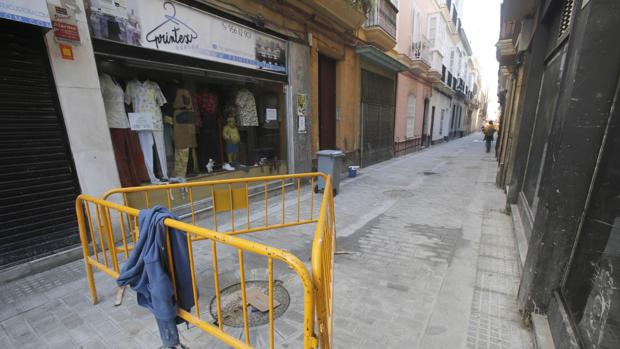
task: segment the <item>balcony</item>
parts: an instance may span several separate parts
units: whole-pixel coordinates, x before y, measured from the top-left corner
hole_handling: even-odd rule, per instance
[[[453,81],[454,80],[451,72],[448,71],[446,65],[441,65],[441,73],[440,80],[436,81],[433,81],[433,87],[441,92],[446,95],[450,96],[454,96],[454,91],[452,87]],[[437,72],[438,76],[439,74],[438,70]]]
[[[443,74],[445,74],[445,67],[442,65],[443,57],[438,50],[431,50],[431,66],[428,73],[428,77],[431,82],[436,83],[440,82],[444,80]]]
[[[451,15],[452,1],[450,0],[436,0],[439,7],[442,15],[446,21],[446,22],[450,22],[451,20]]]
[[[516,47],[516,43],[517,39],[520,29],[520,23],[513,21],[506,21],[508,22],[503,22],[500,31],[500,37],[498,43],[496,44],[497,50],[497,58],[501,65],[509,65],[513,64],[516,58],[517,51]]]
[[[430,70],[432,61],[430,51],[430,44],[427,38],[422,38],[421,40],[417,41],[412,44],[410,56],[412,59],[412,65],[411,70],[415,73],[422,75],[425,75]]]
[[[364,24],[364,29],[367,41],[385,51],[391,50],[396,44],[396,25],[398,9],[388,0],[377,0],[373,9],[369,11],[368,16]]]
[[[365,11],[369,8],[370,0],[298,0],[311,8],[318,13],[322,14],[339,25],[347,31],[355,31],[363,24],[366,18]]]

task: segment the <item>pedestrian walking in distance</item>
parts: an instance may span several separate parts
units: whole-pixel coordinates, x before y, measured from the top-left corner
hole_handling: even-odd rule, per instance
[[[494,135],[496,131],[496,130],[493,124],[493,121],[489,121],[489,123],[484,127],[483,131],[484,135],[484,139],[486,147],[486,153],[490,153],[492,143],[494,139]]]

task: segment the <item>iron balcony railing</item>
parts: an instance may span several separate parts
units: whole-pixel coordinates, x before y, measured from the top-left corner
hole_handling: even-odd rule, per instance
[[[396,29],[397,17],[398,9],[388,0],[378,0],[373,8],[368,12],[368,16],[366,21],[363,27],[378,27],[382,29],[393,38],[396,39]]]
[[[426,62],[430,65],[432,61],[431,57],[430,48],[430,44],[427,38],[422,38],[421,40],[417,41],[412,44],[411,57],[415,60],[422,60]]]

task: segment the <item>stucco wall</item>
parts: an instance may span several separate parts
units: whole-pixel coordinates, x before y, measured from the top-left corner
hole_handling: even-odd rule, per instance
[[[346,152],[351,152],[359,149],[360,127],[360,109],[361,87],[361,73],[359,57],[352,48],[346,48],[344,58],[337,63],[336,72],[336,119],[337,130],[336,137],[336,143],[339,148]]]
[[[79,33],[81,40],[81,46],[73,47],[74,60],[68,60],[61,58],[59,46],[54,39],[52,31],[48,32],[45,37],[52,70],[74,160],[78,179],[83,193],[98,196],[110,189],[120,187],[120,183],[103,103],[92,45],[82,2],[78,1],[81,11],[77,15]]]
[[[288,63],[289,67],[289,84],[287,90],[287,127],[289,166],[289,172],[294,173],[308,172],[311,171],[312,165],[311,149],[312,149],[311,139],[317,124],[313,124],[308,120],[314,109],[310,103],[306,122],[306,133],[298,133],[299,126],[297,113],[296,100],[298,94],[305,94],[309,98],[311,89],[310,82],[310,48],[305,45],[289,42],[289,59]]]
[[[421,137],[423,133],[424,113],[424,102],[425,98],[429,98],[429,106],[427,127],[430,127],[430,101],[432,88],[429,84],[410,75],[410,73],[399,73],[396,98],[394,142],[398,142]],[[414,136],[409,138],[406,137],[408,100],[410,92],[416,96],[416,112],[414,130]]]

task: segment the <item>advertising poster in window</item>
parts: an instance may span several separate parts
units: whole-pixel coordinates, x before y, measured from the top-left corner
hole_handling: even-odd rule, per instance
[[[152,0],[89,0],[89,25],[92,37],[163,51],[250,68],[286,74],[286,41],[260,32],[232,21],[196,9],[174,1]]]

